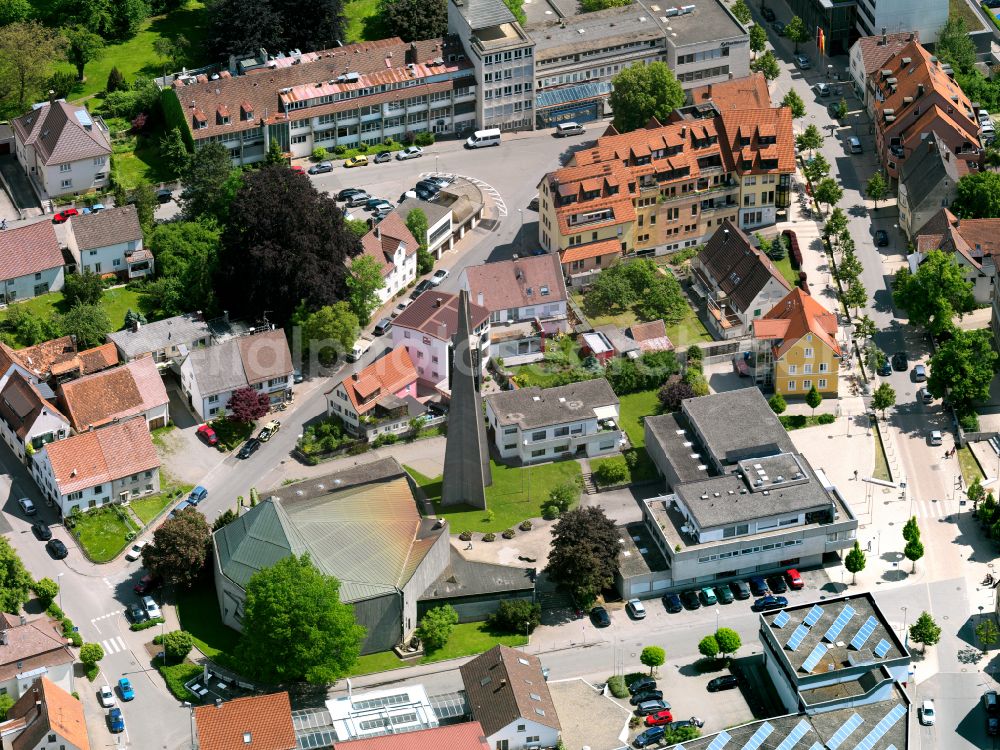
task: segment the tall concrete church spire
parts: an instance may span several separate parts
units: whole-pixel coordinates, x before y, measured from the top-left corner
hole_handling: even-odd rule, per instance
[[[485,487],[491,485],[492,481],[482,401],[479,384],[481,354],[478,337],[472,337],[468,291],[462,290],[459,294],[457,331],[453,339],[450,385],[451,390],[442,493],[442,506],[464,504],[486,509]]]

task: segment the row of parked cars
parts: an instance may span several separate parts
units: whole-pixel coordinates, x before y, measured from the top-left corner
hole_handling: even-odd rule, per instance
[[[652,677],[645,676],[631,682],[628,686],[630,697],[629,702],[634,708],[636,715],[644,718],[643,723],[647,728],[634,739],[633,743],[636,748],[644,748],[663,739],[667,731],[675,731],[684,727],[702,728],[704,721],[694,716],[686,720],[675,720],[669,702],[665,701],[663,694]],[[709,684],[709,691],[734,687],[738,684],[735,677],[727,676],[713,679]],[[713,687],[713,682],[721,685],[720,681],[726,681],[726,687]]]

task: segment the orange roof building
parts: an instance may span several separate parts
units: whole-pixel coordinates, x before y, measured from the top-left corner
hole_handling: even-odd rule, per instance
[[[362,435],[372,428],[376,434],[398,431],[390,426],[399,423],[398,432],[408,428],[410,419],[423,415],[425,408],[416,398],[418,373],[406,348],[400,345],[364,369],[347,377],[327,392],[327,414],[341,419],[347,430],[353,434]]]
[[[837,341],[838,323],[837,316],[825,308],[806,292],[796,287],[762,318],[753,322],[752,327],[755,346],[755,373],[759,383],[773,385],[775,392],[785,396],[805,396],[814,386],[821,394],[837,396],[838,391],[838,376],[842,351]]]
[[[292,720],[290,703],[287,691],[268,695],[239,698],[218,705],[198,706],[193,709],[199,750],[294,750],[297,746],[297,740]]]
[[[40,747],[71,747],[77,750],[90,750],[89,741],[82,703],[47,677],[41,677],[35,681],[32,687],[24,691],[12,708],[8,710],[4,728],[5,746],[14,750],[33,750]],[[8,736],[19,730],[7,746]]]

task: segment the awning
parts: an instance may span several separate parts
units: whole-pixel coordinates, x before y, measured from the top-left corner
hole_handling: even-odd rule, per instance
[[[617,419],[618,415],[618,407],[612,405],[596,407],[594,409],[595,416],[599,419]]]

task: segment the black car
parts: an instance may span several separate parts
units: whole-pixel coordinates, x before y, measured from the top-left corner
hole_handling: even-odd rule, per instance
[[[50,539],[46,544],[46,548],[54,559],[62,559],[68,556],[68,551],[64,543],[58,539]]]
[[[131,622],[138,623],[145,621],[147,616],[144,609],[137,603],[131,603],[128,607],[128,617]]]
[[[392,151],[382,151],[375,155],[372,161],[377,164],[384,163],[392,160]]]
[[[436,190],[431,190],[423,186],[419,186],[414,191],[419,199],[425,201],[429,200],[435,196],[437,192]]]
[[[874,237],[875,245],[878,247],[885,247],[889,245],[889,240],[888,233],[884,229],[879,229],[875,231]]]
[[[779,596],[771,596],[769,595],[755,600],[751,608],[755,612],[761,612],[784,608],[788,605],[788,601],[785,597]]]
[[[709,692],[719,692],[717,691],[732,689],[738,687],[738,679],[733,675],[725,675],[713,679],[708,683],[707,688]]]
[[[892,366],[890,363],[889,358],[882,353],[881,352],[879,357],[877,371],[879,375],[884,377],[890,375],[892,371]]]
[[[734,600],[734,595],[728,586],[721,585],[719,586],[713,587],[718,601],[722,604],[731,604]]]
[[[750,586],[744,581],[734,581],[729,584],[729,586],[734,596],[738,600],[748,600],[751,596]]]
[[[891,365],[894,370],[902,372],[908,370],[908,356],[906,352],[899,351],[893,354],[891,360]]]
[[[695,610],[700,608],[701,604],[698,591],[696,590],[689,590],[681,593],[680,597],[684,607],[689,610]]]
[[[433,284],[430,280],[426,279],[420,282],[416,285],[411,293],[410,298],[414,299],[427,290],[433,287]]]
[[[361,193],[366,191],[355,188],[344,188],[338,192],[336,197],[338,201],[345,201],[353,195]]]
[[[788,588],[784,578],[780,575],[768,577],[767,582],[773,594],[783,594],[787,592]]]
[[[603,607],[597,606],[590,611],[590,618],[594,625],[600,628],[611,626],[611,620],[609,615]]]
[[[436,180],[428,178],[418,181],[416,184],[416,188],[424,187],[436,193],[442,189],[442,185]]]
[[[765,579],[761,576],[754,576],[749,579],[749,584],[753,595],[759,597],[768,594],[769,590]]]
[[[665,608],[667,612],[673,614],[681,612],[683,608],[680,597],[675,593],[670,593],[665,595],[662,599]]]
[[[241,459],[246,459],[253,455],[259,448],[261,444],[257,438],[250,438],[242,447],[236,456]]]
[[[649,690],[656,690],[656,682],[652,677],[644,676],[634,681],[628,685],[628,692],[633,696]]]
[[[388,318],[382,318],[376,325],[373,332],[375,336],[381,336],[388,332],[392,326],[392,321]]]
[[[663,698],[663,693],[659,690],[648,690],[634,694],[630,699],[630,704],[636,706],[642,703],[650,701],[661,701]]]
[[[161,189],[156,192],[156,196],[158,203],[163,204],[170,202],[173,198],[172,191],[168,189]]]
[[[766,21],[770,22],[774,21],[776,17],[772,9],[768,7],[762,7],[760,11],[762,16]]]
[[[50,540],[52,537],[52,533],[48,525],[43,521],[39,520],[32,523],[32,530],[39,540],[46,541]]]
[[[649,728],[642,732],[634,738],[633,743],[634,747],[639,748],[644,748],[651,744],[660,742],[663,738],[665,734],[665,727],[661,726],[655,726]]]

